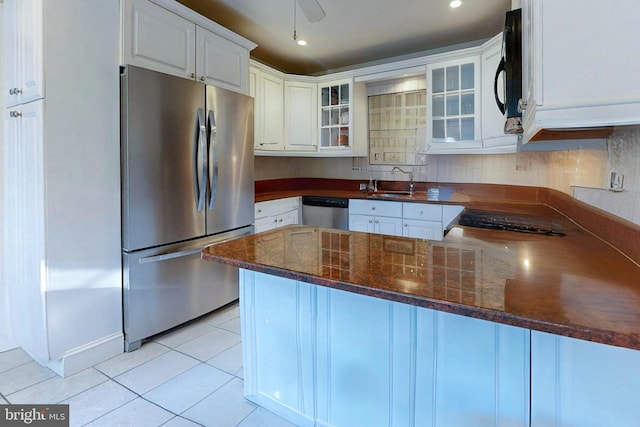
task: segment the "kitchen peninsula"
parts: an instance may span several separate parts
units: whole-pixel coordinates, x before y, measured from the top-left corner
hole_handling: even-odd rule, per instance
[[[549,204],[533,202],[499,203],[470,198],[469,205],[534,214],[553,224],[560,235],[537,235],[454,226],[442,242],[302,226],[289,226],[210,247],[202,253],[204,259],[241,267],[241,306],[246,397],[300,425],[380,425],[459,426],[638,425],[637,400],[640,389],[640,294],[638,265]]]

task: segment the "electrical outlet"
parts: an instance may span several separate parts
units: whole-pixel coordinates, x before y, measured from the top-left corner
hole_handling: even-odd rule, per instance
[[[360,191],[367,190],[367,183],[359,183],[359,189]]]
[[[619,192],[624,190],[623,189],[624,175],[616,171],[611,171],[610,174],[609,188],[610,190]]]

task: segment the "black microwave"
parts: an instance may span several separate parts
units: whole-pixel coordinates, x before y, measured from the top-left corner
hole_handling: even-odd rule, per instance
[[[502,57],[496,72],[494,82],[494,93],[496,102],[499,109],[506,118],[504,130],[505,134],[518,134],[523,132],[522,121],[522,114],[518,106],[519,101],[522,97],[522,21],[521,8],[506,12],[505,25],[503,33]],[[504,73],[504,86],[503,90],[504,96],[504,102],[501,101],[498,92],[498,81],[501,73]]]

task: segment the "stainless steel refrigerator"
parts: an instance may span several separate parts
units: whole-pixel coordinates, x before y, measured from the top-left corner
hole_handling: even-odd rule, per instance
[[[204,247],[252,232],[254,219],[253,138],[253,98],[197,82],[127,65],[121,72],[122,236],[124,333],[126,351],[136,350],[144,339],[181,324],[238,299],[238,270],[232,267],[201,261],[200,252]]]

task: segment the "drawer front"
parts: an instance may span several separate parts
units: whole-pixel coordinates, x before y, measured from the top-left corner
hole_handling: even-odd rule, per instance
[[[349,214],[355,214],[370,215],[391,217],[402,218],[402,203],[400,202],[372,200],[350,199],[349,204]]]
[[[300,205],[300,197],[289,197],[291,198],[286,198],[254,203],[255,217],[257,219],[280,214],[286,212],[299,209]]]
[[[429,204],[405,202],[403,204],[403,219],[410,219],[441,222],[442,218],[443,206],[436,204]]]

